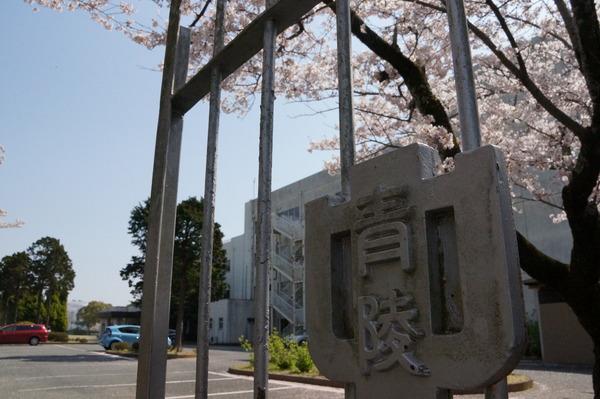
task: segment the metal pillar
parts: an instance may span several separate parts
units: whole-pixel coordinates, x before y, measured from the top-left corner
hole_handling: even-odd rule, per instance
[[[182,28],[178,36],[180,5],[180,0],[172,0],[170,11],[161,90],[160,107],[156,141],[150,205],[150,212],[142,305],[140,351],[138,364],[136,398],[140,399],[157,398],[164,398],[165,394],[167,342],[170,300],[177,189],[183,116],[174,114],[171,105],[171,98],[174,84],[178,87],[183,85],[187,71],[190,38],[188,29]]]
[[[269,334],[270,321],[269,314],[269,276],[271,260],[271,190],[274,93],[273,85],[274,81],[274,53],[276,34],[276,29],[273,19],[265,22],[263,37],[263,59],[260,127],[259,176],[257,208],[257,228],[256,253],[254,261],[254,266],[256,271],[255,300],[254,366],[254,399],[264,399],[268,397],[268,355],[267,342]],[[273,4],[274,0],[267,0],[267,8]]]
[[[339,98],[339,130],[340,152],[341,176],[342,194],[346,199],[350,199],[350,182],[349,169],[354,163],[355,158],[354,131],[353,102],[353,89],[351,55],[351,24],[349,0],[336,0],[337,41],[338,86]]]
[[[497,383],[493,385],[488,386],[485,391],[485,399],[504,399],[508,398],[508,387],[507,380],[508,379],[504,378]]]
[[[337,55],[338,77],[339,111],[339,131],[340,153],[341,179],[341,194],[345,200],[349,200],[351,195],[351,186],[349,168],[354,165],[355,157],[354,128],[353,99],[353,89],[351,45],[351,17],[349,0],[336,0]],[[356,392],[354,384],[346,384],[345,389],[345,399],[356,399]]]
[[[206,399],[208,394],[209,333],[209,320],[210,316],[209,307],[211,296],[211,285],[214,230],[214,216],[216,181],[216,167],[219,126],[221,91],[221,75],[218,64],[211,70],[209,116],[207,146],[203,208],[202,255],[201,272],[199,286],[198,328],[195,395],[195,399]],[[217,54],[223,47],[224,39],[224,14],[225,0],[217,0],[215,26],[213,56]]]
[[[468,34],[468,27],[463,0],[446,0],[447,11],[450,33],[455,81],[462,142],[462,150],[467,151],[472,150],[481,146],[481,137],[477,102]],[[485,393],[485,399],[508,399],[507,379],[505,377],[497,383],[486,388]]]
[[[455,82],[457,93],[457,99],[462,141],[462,149],[465,151],[471,150],[481,146],[479,119],[474,81],[466,15],[465,14],[464,5],[462,0],[448,0],[446,1],[449,24]]]

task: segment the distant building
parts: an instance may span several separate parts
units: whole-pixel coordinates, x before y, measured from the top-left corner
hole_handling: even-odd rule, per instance
[[[99,331],[102,332],[107,326],[114,325],[128,324],[139,325],[141,317],[141,311],[139,307],[130,305],[128,306],[118,306],[109,308],[99,313],[100,321],[100,327]]]
[[[283,335],[300,334],[305,333],[304,294],[304,205],[308,202],[326,195],[333,195],[340,191],[339,177],[330,175],[323,171],[288,185],[272,192],[272,266],[270,286],[270,298],[271,326]],[[211,343],[236,344],[241,335],[251,339],[254,326],[254,295],[253,290],[255,278],[252,266],[255,251],[256,199],[245,203],[244,234],[233,238],[224,245],[229,261],[229,270],[226,277],[230,288],[230,298],[211,303],[210,307],[211,319],[209,326]]]
[[[77,329],[82,327],[78,322],[77,314],[80,309],[86,306],[88,302],[80,300],[72,300],[67,302],[67,322],[68,320],[67,330]]]

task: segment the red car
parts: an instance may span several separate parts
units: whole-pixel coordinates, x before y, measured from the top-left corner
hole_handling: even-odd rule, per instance
[[[47,342],[49,332],[43,324],[10,324],[12,325],[7,325],[0,328],[0,344],[19,344],[28,343],[31,345],[36,345],[41,342]]]

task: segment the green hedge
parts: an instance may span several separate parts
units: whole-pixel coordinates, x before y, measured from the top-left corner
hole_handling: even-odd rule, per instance
[[[112,350],[117,350],[119,351],[128,350],[130,349],[130,345],[128,343],[124,342],[115,342],[111,347]]]
[[[280,370],[288,370],[292,372],[308,373],[314,370],[314,363],[310,354],[306,343],[298,344],[292,340],[281,337],[275,330],[269,337],[267,345],[270,357],[269,362],[271,365]],[[250,363],[253,364],[252,344],[243,336],[239,339],[241,348],[250,353]]]
[[[67,342],[69,341],[69,337],[67,333],[63,332],[50,332],[48,336],[48,340],[50,341],[61,342]]]

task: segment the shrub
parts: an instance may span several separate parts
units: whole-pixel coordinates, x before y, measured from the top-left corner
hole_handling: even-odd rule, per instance
[[[131,349],[130,348],[129,344],[125,342],[117,342],[112,345],[111,349],[119,351],[123,351]]]
[[[85,338],[76,338],[76,342],[83,343],[88,343],[88,340]]]
[[[540,338],[539,323],[530,321],[526,323],[527,331],[527,345],[525,351],[525,356],[528,356],[537,358],[541,358],[541,349]]]
[[[308,350],[308,347],[306,343],[301,343],[303,344],[298,345],[296,349],[296,366],[299,371],[305,373],[311,371],[314,365],[312,358]]]
[[[285,370],[293,368],[295,363],[295,354],[297,345],[293,341],[282,338],[275,330],[268,338],[268,348],[270,355],[270,362],[277,366],[280,370]]]
[[[69,338],[68,339],[68,334],[64,332],[50,332],[48,336],[48,340],[50,341],[61,342],[68,342]]]
[[[131,346],[131,349],[132,351],[137,353],[139,350],[139,340],[138,342],[134,342]]]
[[[252,367],[254,364],[254,357],[252,343],[246,338],[243,335],[239,337],[239,339],[240,345],[242,349],[250,354],[249,358],[249,362]]]

